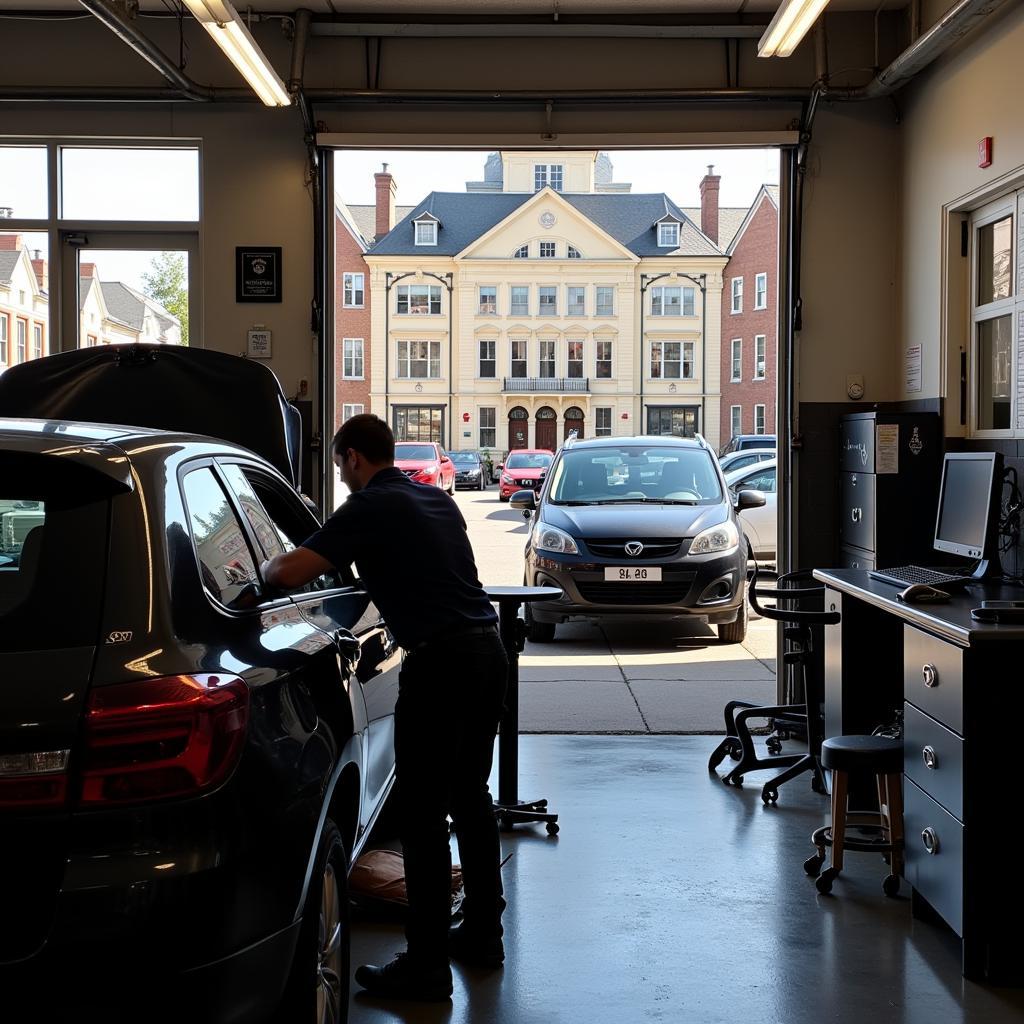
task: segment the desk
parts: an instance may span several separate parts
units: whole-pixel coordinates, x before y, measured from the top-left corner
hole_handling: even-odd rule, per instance
[[[970,979],[989,981],[1020,981],[1020,930],[1024,925],[1024,897],[1016,870],[1016,850],[1009,838],[1018,826],[1020,795],[1015,783],[1021,765],[1016,732],[1024,664],[1024,625],[981,624],[971,619],[969,611],[984,599],[1022,599],[1022,589],[993,583],[976,583],[944,604],[904,605],[895,598],[899,588],[872,579],[866,570],[816,570],[813,577],[826,586],[825,609],[841,612],[841,623],[825,627],[825,736],[868,732],[892,719],[894,710],[904,710],[904,786],[906,857],[904,876],[912,887],[914,916],[942,918],[961,939],[963,974]]]

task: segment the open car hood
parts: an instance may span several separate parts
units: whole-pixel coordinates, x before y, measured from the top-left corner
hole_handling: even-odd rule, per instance
[[[299,482],[301,423],[299,411],[290,405],[275,374],[263,364],[221,352],[185,347],[153,345],[127,345],[85,349],[49,356],[14,366],[0,376],[0,416],[121,424],[215,437],[250,449],[270,462],[297,487]]]

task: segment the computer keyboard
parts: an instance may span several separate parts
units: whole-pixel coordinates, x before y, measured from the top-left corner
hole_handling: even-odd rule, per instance
[[[973,577],[955,573],[949,573],[939,570],[924,568],[914,565],[889,568],[884,571],[872,571],[868,574],[873,578],[902,588],[917,584],[924,584],[938,587],[964,585],[972,581]]]

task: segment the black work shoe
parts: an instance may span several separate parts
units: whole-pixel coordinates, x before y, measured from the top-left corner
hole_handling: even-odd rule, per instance
[[[383,966],[361,965],[355,972],[355,980],[368,994],[379,997],[429,1001],[446,1001],[452,996],[453,988],[451,968],[446,964],[434,967],[421,967],[404,952],[398,954],[391,962]]]
[[[469,930],[463,925],[449,929],[449,954],[450,958],[466,965],[491,969],[501,968],[505,957],[502,937],[484,937]]]

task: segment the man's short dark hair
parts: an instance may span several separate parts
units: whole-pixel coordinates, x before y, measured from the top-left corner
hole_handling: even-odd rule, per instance
[[[359,452],[370,462],[376,464],[388,464],[394,462],[395,442],[394,435],[386,422],[374,414],[360,414],[347,419],[334,436],[331,449],[332,456],[349,449]]]

